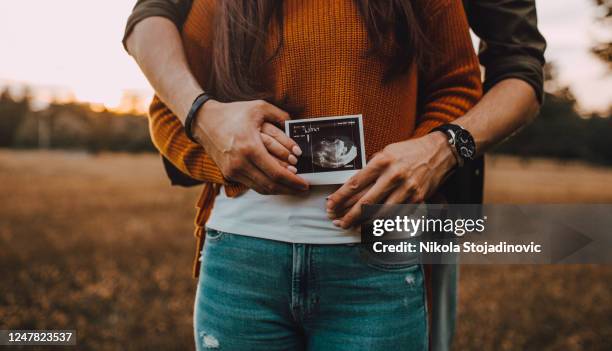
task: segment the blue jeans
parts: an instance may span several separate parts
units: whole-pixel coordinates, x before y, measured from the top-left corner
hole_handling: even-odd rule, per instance
[[[428,345],[426,308],[423,272],[421,265],[382,265],[368,260],[367,252],[359,244],[329,245],[293,244],[227,233],[208,229],[195,304],[194,329],[197,350],[352,350],[426,350]]]

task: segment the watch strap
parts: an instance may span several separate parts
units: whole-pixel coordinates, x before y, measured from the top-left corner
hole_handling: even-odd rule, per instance
[[[448,138],[448,142],[452,152],[457,162],[457,165],[460,169],[465,163],[465,159],[460,153],[458,149],[457,141],[457,137],[460,132],[465,131],[463,128],[458,125],[454,124],[444,124],[433,129],[431,132],[436,132],[438,131],[444,133]]]

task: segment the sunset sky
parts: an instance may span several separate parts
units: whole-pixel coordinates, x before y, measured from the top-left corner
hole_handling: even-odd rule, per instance
[[[151,95],[151,89],[133,61],[125,52],[120,43],[125,21],[135,1],[117,0],[53,0],[22,0],[18,1],[0,1],[0,86],[32,86],[37,100],[45,102],[53,99],[76,99],[105,105],[110,108],[121,108],[121,98],[125,91],[135,92],[144,96]],[[596,9],[590,0],[538,0],[540,28],[550,43],[546,58],[558,66],[561,82],[570,86],[579,99],[580,107],[584,110],[607,110],[612,103],[612,74],[606,71],[606,66],[589,54],[588,50],[595,38],[612,39],[612,28],[594,24]]]

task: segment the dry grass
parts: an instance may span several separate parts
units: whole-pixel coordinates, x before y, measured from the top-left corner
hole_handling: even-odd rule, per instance
[[[76,328],[80,350],[181,350],[192,349],[191,313],[195,287],[190,271],[193,248],[192,228],[193,206],[198,189],[171,189],[164,178],[158,158],[152,155],[109,155],[93,156],[77,153],[0,151],[0,277],[0,329]],[[495,267],[471,266],[462,268],[460,313],[456,350],[608,350],[612,339],[611,268],[594,266],[527,266]],[[488,202],[612,202],[612,171],[577,164],[563,165],[547,161],[523,163],[514,159],[498,158],[489,164],[486,197]]]
[[[497,156],[487,158],[485,193],[485,202],[492,203],[612,203],[612,168],[593,167],[582,163],[569,161],[564,162],[542,159],[531,160]]]

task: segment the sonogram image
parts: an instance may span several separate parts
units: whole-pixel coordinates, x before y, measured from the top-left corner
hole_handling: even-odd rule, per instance
[[[342,116],[337,118],[309,119],[290,122],[288,126],[288,134],[302,149],[303,153],[298,159],[297,169],[299,174],[308,173],[315,173],[359,170],[363,166],[362,162],[363,142],[361,138],[359,118]]]
[[[313,156],[313,162],[319,167],[336,169],[344,166],[355,159],[357,155],[357,149],[355,146],[353,141],[345,137],[337,137],[329,140],[325,139],[320,140],[314,147]]]

